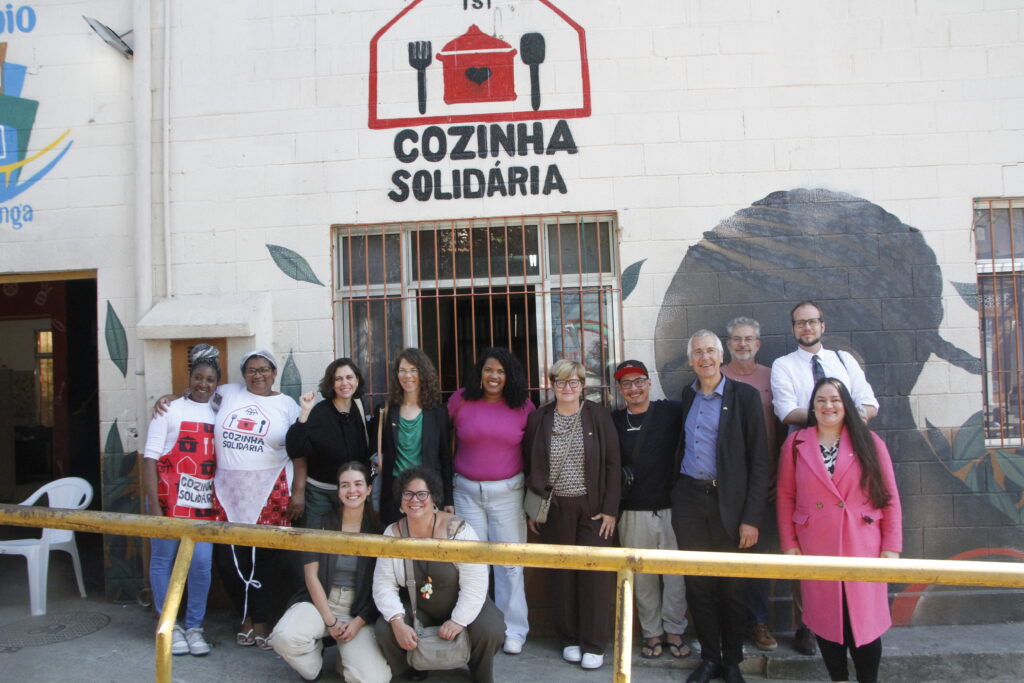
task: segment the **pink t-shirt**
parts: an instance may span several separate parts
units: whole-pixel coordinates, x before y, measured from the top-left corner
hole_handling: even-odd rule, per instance
[[[504,401],[488,402],[484,400],[468,401],[463,398],[463,389],[459,389],[449,400],[447,405],[450,418],[456,433],[456,452],[454,460],[454,471],[472,481],[498,481],[511,478],[523,471],[523,463],[521,446],[528,415],[536,408],[529,399],[518,409],[510,408]]]
[[[730,365],[721,365],[721,372],[727,377],[735,381],[742,382],[752,386],[758,390],[764,411],[764,417],[769,449],[774,451],[775,443],[775,416],[772,403],[771,374],[771,368],[760,364],[756,364],[754,373],[747,375],[741,374],[735,371]]]

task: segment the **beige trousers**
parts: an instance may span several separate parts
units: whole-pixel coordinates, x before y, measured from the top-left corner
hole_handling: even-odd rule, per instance
[[[315,606],[310,602],[300,602],[290,607],[276,625],[269,641],[275,652],[279,655],[306,680],[314,680],[320,673],[323,663],[321,639],[328,636],[328,630]],[[350,641],[338,644],[337,670],[348,683],[388,683],[391,678],[391,671],[377,644],[372,624],[363,626]],[[353,589],[334,587],[327,598],[331,611],[343,624],[351,619],[350,610],[354,594]]]
[[[634,592],[641,629],[645,639],[657,637],[665,633],[683,635],[687,625],[685,614],[687,607],[684,576],[680,575],[637,574],[634,579]],[[648,549],[677,550],[677,543],[671,522],[671,508],[657,511],[641,511],[625,510],[621,513],[618,528],[621,547]]]

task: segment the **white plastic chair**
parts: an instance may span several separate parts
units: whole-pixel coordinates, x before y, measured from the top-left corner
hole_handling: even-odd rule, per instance
[[[49,553],[54,550],[61,550],[71,555],[81,597],[86,597],[80,560],[73,531],[60,529],[44,529],[40,540],[35,538],[0,541],[0,555],[24,555],[27,562],[30,593],[31,615],[36,616],[45,615],[47,608],[47,596]],[[90,505],[94,490],[88,481],[77,477],[66,477],[46,484],[19,505],[32,505],[44,495],[48,497],[49,508],[83,509]]]

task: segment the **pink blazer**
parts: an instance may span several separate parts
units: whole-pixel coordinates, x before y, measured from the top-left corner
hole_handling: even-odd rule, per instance
[[[797,548],[805,555],[816,555],[878,558],[882,550],[902,552],[902,514],[891,459],[884,443],[877,435],[872,434],[878,454],[881,471],[891,496],[890,502],[882,509],[876,509],[860,486],[861,468],[853,452],[849,434],[843,429],[834,474],[831,478],[822,459],[815,427],[809,427],[790,435],[781,449],[778,468],[777,514],[782,551]],[[846,585],[847,603],[855,645],[860,646],[876,640],[892,625],[886,583],[801,581],[804,622],[815,634],[834,642],[843,643],[842,584]]]

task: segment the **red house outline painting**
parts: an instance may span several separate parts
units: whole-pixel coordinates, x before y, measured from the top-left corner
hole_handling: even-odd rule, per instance
[[[370,42],[369,69],[369,129],[382,129],[465,122],[485,122],[579,118],[592,113],[585,30],[548,0],[525,0],[517,5],[515,17],[504,16],[501,30],[509,35],[495,35],[497,20],[488,11],[462,12],[462,3],[451,0],[414,0],[378,31]],[[439,16],[452,25],[439,36],[436,28],[420,29],[438,25]],[[417,9],[435,20],[416,22]],[[562,90],[554,89],[556,70]],[[381,72],[382,65],[394,64],[393,69]],[[510,27],[512,17],[519,22]]]

